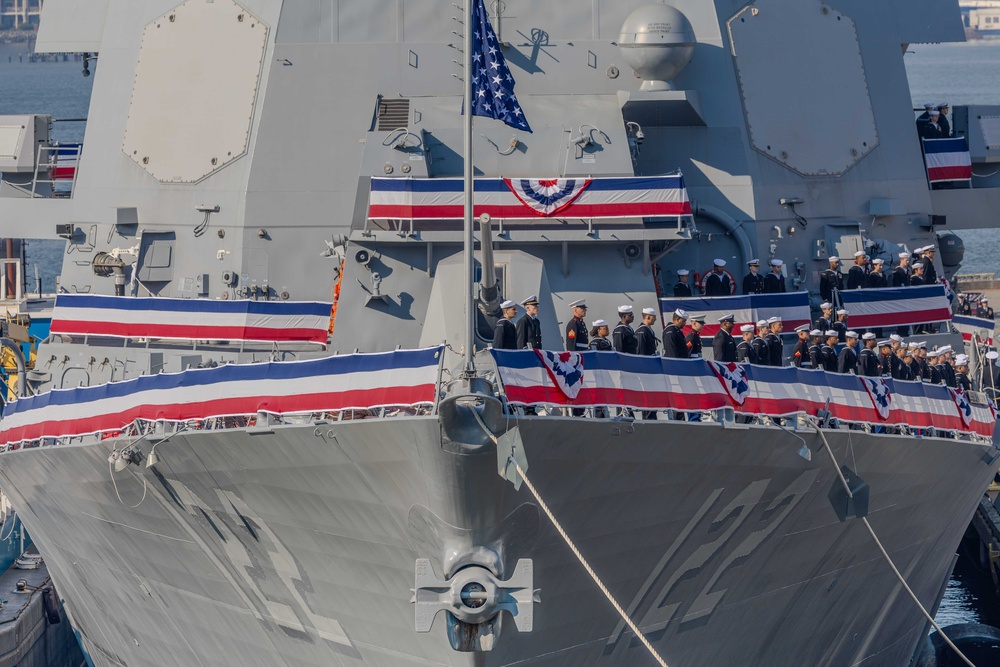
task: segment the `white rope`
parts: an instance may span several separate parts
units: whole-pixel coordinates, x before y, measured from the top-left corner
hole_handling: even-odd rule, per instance
[[[968,667],[976,667],[950,639],[919,600],[894,563],[866,517],[861,517],[861,521],[867,529],[886,562],[889,566],[902,586],[929,622],[939,634],[943,640]],[[841,471],[840,466],[824,434],[817,424],[813,423],[816,432],[820,437],[841,482],[849,498],[853,499],[854,497],[849,485]]]
[[[624,621],[661,667],[668,667],[667,664],[613,596],[587,561],[558,521],[514,458],[510,456],[509,463],[513,464],[525,485],[535,498],[544,512],[572,552],[604,595]]]
[[[512,464],[521,478],[559,534],[592,579],[623,620],[638,638],[661,667],[669,667],[663,659],[613,596],[590,565],[563,528],[515,459],[511,455],[508,459],[508,465]],[[479,414],[475,409],[470,409],[477,422],[496,446],[500,446],[497,436],[489,429]]]

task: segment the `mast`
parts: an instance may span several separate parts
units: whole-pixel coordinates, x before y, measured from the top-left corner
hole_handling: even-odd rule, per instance
[[[474,195],[473,179],[474,175],[473,162],[473,93],[472,88],[473,28],[473,0],[464,0],[466,24],[464,47],[464,143],[464,230],[465,236],[464,245],[467,293],[465,297],[466,325],[464,350],[465,354],[465,375],[470,378],[475,375],[474,355],[475,333],[474,270],[474,237],[473,233]]]

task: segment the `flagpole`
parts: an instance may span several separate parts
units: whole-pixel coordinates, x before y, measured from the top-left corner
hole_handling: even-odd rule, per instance
[[[464,215],[464,228],[465,236],[464,245],[467,295],[465,300],[466,320],[465,345],[465,375],[472,378],[475,374],[474,356],[475,348],[474,258],[473,213],[474,215],[473,122],[472,60],[473,56],[473,0],[464,0],[465,10],[464,71],[464,194],[465,198]]]

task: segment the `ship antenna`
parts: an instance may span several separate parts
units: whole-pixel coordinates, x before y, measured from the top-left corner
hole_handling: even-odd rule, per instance
[[[474,246],[473,223],[474,207],[473,116],[472,110],[473,92],[473,75],[472,71],[473,55],[473,0],[464,0],[465,23],[464,60],[464,139],[463,143],[464,157],[464,254],[466,274],[466,288],[465,303],[466,325],[464,350],[465,354],[464,377],[474,377],[476,372],[474,360],[476,306],[474,302]]]

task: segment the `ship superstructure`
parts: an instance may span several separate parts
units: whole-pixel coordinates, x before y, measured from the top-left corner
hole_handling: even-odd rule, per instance
[[[585,297],[593,317],[613,317],[619,305],[656,306],[681,268],[705,275],[716,258],[726,258],[736,277],[750,259],[783,259],[789,288],[817,306],[819,273],[832,255],[883,255],[939,243],[939,274],[949,278],[961,263],[961,241],[943,228],[989,225],[1000,190],[994,178],[973,179],[974,189],[931,190],[902,65],[907,44],[964,39],[955,2],[683,1],[670,6],[636,0],[490,3],[490,15],[532,133],[477,118],[473,137],[478,198],[506,213],[477,217],[483,307],[474,322],[477,376],[462,375],[468,300],[461,215],[451,213],[463,171],[464,9],[446,0],[409,0],[64,2],[45,4],[38,49],[86,53],[85,69],[95,75],[93,99],[71,191],[57,187],[47,117],[27,116],[0,121],[0,231],[9,236],[67,240],[52,330],[24,378],[24,403],[8,412],[0,482],[40,547],[95,664],[653,665],[525,489],[498,474],[498,449],[528,464],[533,481],[605,582],[671,665],[905,665],[926,628],[855,518],[867,513],[925,606],[935,606],[964,527],[997,465],[989,430],[902,423],[886,429],[877,415],[832,421],[828,404],[756,420],[729,408],[609,401],[609,411],[552,407],[543,399],[513,408],[488,353],[499,298],[539,297],[543,347],[560,350],[570,302]],[[992,108],[956,108],[954,127],[967,135],[974,164],[997,161]],[[837,468],[821,457],[824,437],[836,459],[870,485],[870,507],[838,516]],[[524,203],[541,188],[564,188],[573,201]],[[631,408],[675,411],[634,422]],[[702,423],[676,417],[704,409]]]

